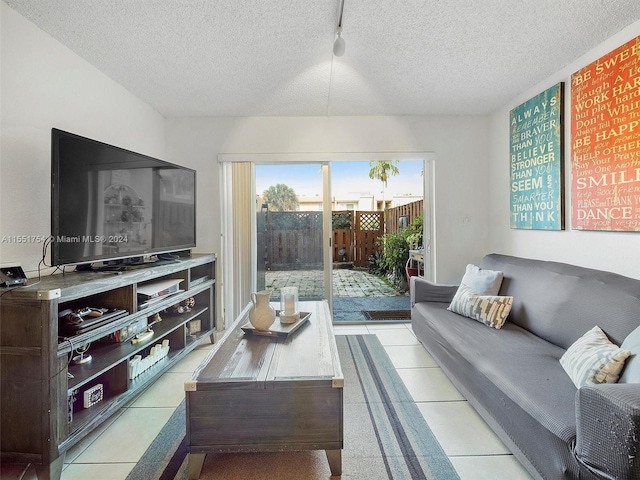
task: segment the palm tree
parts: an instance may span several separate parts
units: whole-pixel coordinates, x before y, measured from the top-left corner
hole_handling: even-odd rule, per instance
[[[293,189],[284,184],[276,184],[275,186],[271,186],[263,192],[262,196],[264,201],[268,204],[268,211],[295,211],[299,204],[297,196]]]
[[[389,176],[394,176],[399,174],[399,169],[395,166],[399,164],[399,160],[381,160],[377,161],[370,161],[369,163],[372,168],[370,169],[369,176],[371,179],[383,181],[383,212],[385,209],[385,192]]]

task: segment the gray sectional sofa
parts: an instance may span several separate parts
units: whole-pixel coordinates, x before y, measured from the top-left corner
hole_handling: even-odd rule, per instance
[[[418,338],[452,381],[535,478],[554,479],[640,479],[640,383],[606,383],[577,388],[559,362],[565,351],[588,330],[598,325],[618,347],[640,324],[640,281],[615,274],[566,264],[492,254],[481,259],[480,268],[504,272],[499,296],[513,296],[513,305],[505,323],[499,330],[447,310],[458,287],[434,284],[413,276],[411,288],[412,327]]]

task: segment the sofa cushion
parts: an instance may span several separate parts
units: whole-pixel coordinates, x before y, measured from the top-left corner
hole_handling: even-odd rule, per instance
[[[640,326],[630,333],[624,341],[621,346],[622,349],[630,351],[631,355],[627,360],[622,374],[619,379],[618,383],[640,383],[640,358],[638,358],[640,355]]]
[[[425,345],[442,349],[444,357],[434,357],[440,362],[450,363],[449,369],[459,368],[455,375],[465,379],[464,383],[476,394],[484,396],[483,402],[494,402],[486,408],[497,416],[502,412],[505,426],[514,419],[531,418],[528,428],[540,423],[557,438],[569,443],[575,440],[575,387],[560,365],[559,360],[565,350],[552,344],[509,322],[498,332],[447,310],[446,303],[417,303],[412,311],[412,326],[417,335]],[[519,413],[512,409],[517,405]]]
[[[506,296],[482,295],[475,292],[469,287],[463,283],[458,289],[448,309],[453,312],[479,321],[498,330],[502,327],[509,313],[513,301],[513,297]]]
[[[600,327],[595,326],[572,344],[560,359],[560,363],[578,389],[586,385],[605,383],[615,383],[618,379],[624,363],[630,352],[622,349],[610,341]]]
[[[464,275],[461,281],[461,285],[467,285],[472,291],[481,295],[497,295],[500,289],[503,278],[503,273],[499,271],[484,269],[472,264],[468,264]]]
[[[620,345],[624,340],[640,323],[638,316],[640,309],[640,281],[615,274],[561,263],[540,261],[496,254],[491,254],[484,257],[479,267],[502,271],[504,276],[499,295],[509,295],[515,297],[508,320],[565,349],[569,348],[583,333],[597,325],[605,331],[613,343]]]

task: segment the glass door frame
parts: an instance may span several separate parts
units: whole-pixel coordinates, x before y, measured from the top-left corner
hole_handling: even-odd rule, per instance
[[[325,162],[321,164],[322,168],[323,184],[323,242],[324,286],[325,298],[328,302],[330,311],[332,311],[333,301],[333,273],[332,224],[331,178],[331,166],[330,162]]]

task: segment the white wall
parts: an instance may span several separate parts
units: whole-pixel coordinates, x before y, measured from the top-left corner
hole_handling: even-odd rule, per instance
[[[460,279],[468,262],[476,262],[488,252],[489,236],[487,207],[489,198],[488,145],[489,123],[487,117],[419,117],[415,116],[391,117],[364,116],[360,117],[264,117],[238,118],[179,118],[167,119],[167,156],[169,161],[187,165],[198,170],[198,251],[221,252],[221,233],[218,154],[326,153],[331,152],[357,153],[368,152],[435,152],[436,240],[436,262],[437,280],[444,282],[454,282]]]
[[[1,100],[0,145],[0,235],[5,241],[0,243],[0,263],[21,264],[25,271],[34,272],[42,256],[42,243],[35,241],[24,243],[12,243],[12,236],[49,236],[50,222],[51,128],[54,127],[163,159],[165,152],[165,120],[160,114],[0,1],[1,27],[1,49],[0,96]]]
[[[570,231],[570,197],[566,194],[567,230],[560,232],[512,230],[509,226],[508,111],[559,81],[565,81],[565,154],[566,192],[570,192],[570,74],[640,34],[640,21],[633,24],[559,72],[518,97],[488,119],[482,117],[314,117],[165,119],[157,112],[0,1],[0,103],[0,236],[47,236],[50,232],[50,128],[55,127],[198,169],[198,251],[220,252],[220,205],[218,153],[382,152],[389,151],[435,151],[437,273],[439,281],[458,281],[467,262],[474,262],[489,251],[568,262],[605,269],[640,278],[640,235],[632,233]],[[34,272],[41,257],[41,243],[13,243],[0,241],[0,263],[20,263],[26,271]]]
[[[632,39],[640,34],[640,22],[636,22],[617,34],[535,87],[521,95],[491,117],[490,169],[491,173],[490,216],[490,250],[520,256],[565,262],[611,271],[635,278],[640,278],[640,234],[628,232],[592,232],[571,230],[571,200],[570,196],[571,166],[571,74]],[[509,179],[509,114],[510,110],[562,80],[565,84],[564,132],[565,136],[564,160],[565,176],[565,231],[552,232],[544,231],[510,230]]]
[[[315,117],[165,119],[157,112],[0,1],[1,29],[1,70],[0,235],[8,239],[18,236],[46,237],[50,232],[50,129],[54,127],[198,169],[198,251],[220,253],[220,206],[218,153],[379,152],[435,152],[437,270],[440,281],[457,281],[468,261],[476,261],[488,251],[489,234],[487,226],[488,179],[487,162],[489,124],[487,117]],[[5,264],[17,263],[33,275],[42,256],[40,242],[13,243],[9,240],[0,244],[0,263]]]

